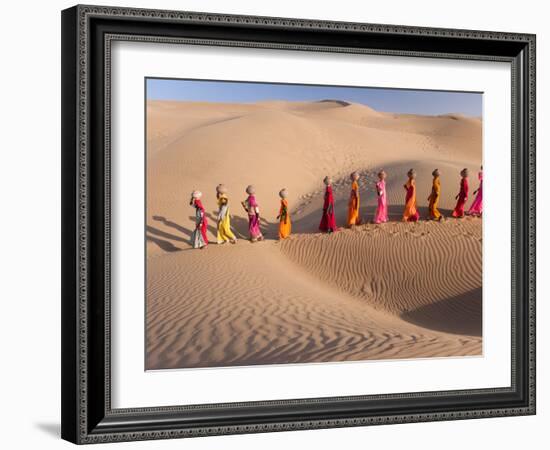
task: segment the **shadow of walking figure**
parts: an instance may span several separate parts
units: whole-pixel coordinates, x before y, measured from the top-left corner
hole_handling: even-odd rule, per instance
[[[147,242],[148,241],[154,243],[161,249],[166,252],[176,252],[181,250],[181,249],[175,246],[170,242],[150,235],[146,235]]]
[[[191,237],[193,231],[182,226],[174,222],[169,220],[162,216],[152,216],[153,220],[158,221],[165,225],[166,226],[174,229],[184,234],[189,238]],[[195,219],[195,217],[192,217],[193,222]],[[175,238],[178,239],[180,238]]]
[[[239,239],[243,239],[250,240],[249,227],[249,223],[248,218],[244,218],[236,215],[234,217],[232,214],[231,221],[233,230],[236,235]],[[260,228],[265,239],[273,239],[278,237],[278,224],[269,222],[261,216],[260,218]]]

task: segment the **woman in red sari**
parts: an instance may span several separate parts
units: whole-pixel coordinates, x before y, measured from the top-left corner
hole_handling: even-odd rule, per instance
[[[335,217],[334,206],[334,199],[332,189],[332,179],[327,176],[324,179],[324,184],[326,185],[326,189],[324,198],[323,213],[319,228],[320,231],[329,233],[333,232],[337,230]]]
[[[199,191],[193,191],[191,195],[190,205],[195,208],[195,229],[191,236],[191,244],[193,248],[200,249],[204,249],[208,245],[207,228],[207,219],[205,214],[205,210],[203,206],[201,201],[202,193]]]
[[[457,199],[457,203],[453,212],[452,211],[452,216],[456,218],[462,218],[465,214],[464,210],[465,204],[468,199],[469,188],[468,181],[468,169],[464,168],[461,172],[460,193],[454,198]]]

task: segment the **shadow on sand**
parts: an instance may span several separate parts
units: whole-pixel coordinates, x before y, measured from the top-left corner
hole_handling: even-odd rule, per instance
[[[401,318],[406,321],[419,326],[430,329],[449,333],[481,337],[482,335],[482,289],[478,288],[460,295],[418,308],[418,309],[402,314]]]
[[[174,229],[190,238],[192,234],[192,230],[191,230],[180,225],[174,222],[169,220],[162,216],[152,216],[153,220],[161,222],[162,224],[166,226]],[[186,240],[178,237],[174,237],[175,239],[180,240]],[[194,216],[192,219],[194,223]]]
[[[146,232],[156,237],[172,240],[180,242],[185,242],[189,239],[186,239],[180,236],[178,236],[174,234],[166,232],[156,228],[149,225],[147,225],[146,228]]]
[[[166,240],[158,238],[159,237],[152,236],[148,234],[147,236],[146,234],[146,240],[155,244],[162,250],[166,252],[174,252],[181,251],[182,249],[178,247],[177,247],[170,242]]]

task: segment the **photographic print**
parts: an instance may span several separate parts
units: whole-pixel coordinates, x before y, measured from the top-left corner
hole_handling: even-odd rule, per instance
[[[62,130],[61,436],[68,441],[81,444],[528,415],[536,413],[536,247],[535,243],[536,38],[534,34],[114,7],[79,5],[62,11]]]
[[[482,356],[482,199],[483,169],[482,129],[483,93],[371,87],[290,84],[238,81],[146,78],[145,112],[146,122],[145,254],[146,264],[145,308],[145,370],[472,356]]]

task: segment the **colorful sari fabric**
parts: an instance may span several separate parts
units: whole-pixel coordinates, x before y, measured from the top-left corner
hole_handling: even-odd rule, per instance
[[[441,187],[439,175],[433,178],[432,190],[429,199],[429,218],[433,220],[439,220],[442,216],[438,209],[438,203],[440,198],[441,192]]]
[[[279,238],[284,239],[288,237],[291,233],[291,222],[290,215],[288,209],[288,201],[285,199],[281,199],[281,203],[278,217],[280,221],[279,226]]]
[[[207,219],[205,214],[205,210],[200,199],[195,199],[193,203],[195,210],[196,215],[195,216],[196,226],[191,236],[191,245],[195,248],[201,248],[208,245],[207,230]]]
[[[377,208],[375,213],[374,222],[376,224],[384,223],[388,221],[388,212],[386,192],[385,185],[385,180],[381,180],[376,183],[376,189],[378,196],[378,203]]]
[[[333,232],[337,230],[336,224],[334,208],[334,200],[331,186],[327,186],[326,189],[324,198],[323,213],[321,221],[319,226],[319,230],[323,232]]]
[[[218,198],[218,203],[219,211],[218,209],[217,236],[217,243],[222,244],[229,241],[234,241],[237,239],[231,229],[229,208],[227,195],[221,193]]]
[[[406,192],[405,204],[405,208],[403,214],[403,221],[415,222],[419,220],[419,214],[417,210],[416,195],[416,187],[414,179],[408,179],[408,180],[405,186]]]
[[[254,195],[249,195],[246,201],[247,210],[248,214],[249,222],[249,229],[250,239],[253,241],[263,238],[260,228],[259,206],[257,203]]]
[[[350,226],[357,225],[360,223],[359,214],[359,205],[360,201],[359,190],[359,186],[357,181],[353,181],[352,184],[350,197],[348,205],[348,210],[347,225]]]
[[[461,180],[460,187],[460,191],[458,197],[457,203],[453,212],[452,211],[452,216],[458,218],[464,217],[464,210],[465,204],[468,198],[469,187],[468,184],[468,179],[464,177]]]
[[[483,173],[481,170],[478,174],[479,182],[479,188],[478,188],[476,196],[468,212],[468,214],[481,216],[482,214],[482,191],[483,177]]]

